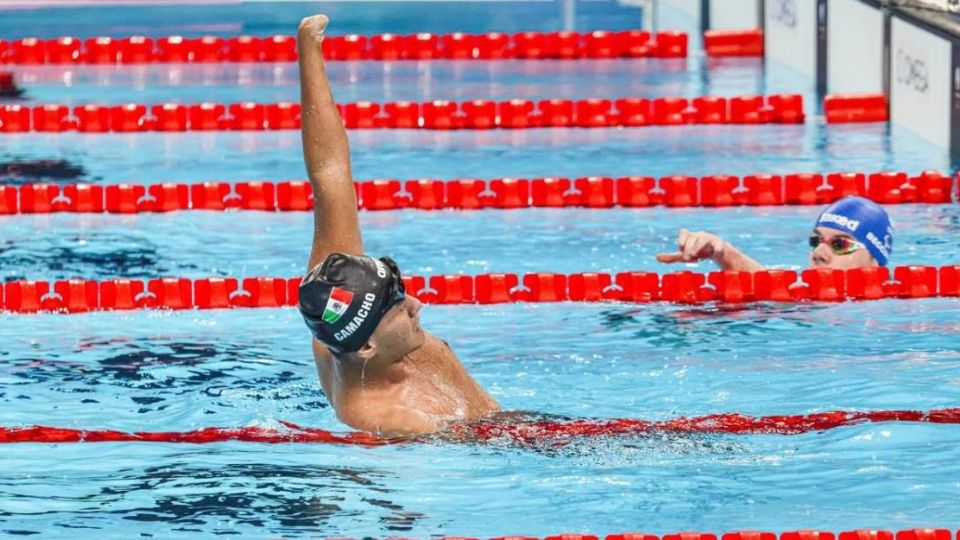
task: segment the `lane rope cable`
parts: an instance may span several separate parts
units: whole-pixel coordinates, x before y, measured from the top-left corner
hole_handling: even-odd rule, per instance
[[[799,124],[804,122],[803,97],[799,94],[773,94],[766,96],[755,95],[645,98],[641,97],[531,100],[527,99],[454,101],[434,100],[425,102],[397,101],[383,103],[365,102],[336,104],[347,129],[394,129],[465,130],[557,128],[591,128],[669,126],[700,124],[730,125]],[[115,105],[87,104],[70,107],[64,104],[8,104],[0,106],[0,133],[46,132],[119,133],[149,132],[294,130],[301,127],[301,105],[294,102],[267,103],[242,102],[229,104],[213,103],[186,104],[168,103],[150,105],[133,103]]]
[[[877,267],[842,270],[835,269],[773,270],[754,272],[719,271],[706,274],[682,271],[660,275],[653,272],[631,271],[614,274],[589,272],[569,274],[541,272],[524,274],[500,273],[460,275],[407,276],[403,278],[407,293],[428,304],[483,304],[573,302],[663,302],[683,304],[719,303],[738,304],[753,302],[838,302],[888,299],[951,298],[960,297],[960,264],[938,268],[919,265],[890,268]],[[169,277],[150,279],[117,279],[102,281],[76,279],[53,281],[18,280],[5,283],[0,290],[0,311],[22,314],[42,312],[57,313],[84,313],[94,311],[165,310],[292,307],[297,305],[301,278],[259,277],[238,278],[224,277],[194,279]]]
[[[575,437],[597,437],[639,435],[651,433],[758,435],[763,434],[795,435],[867,423],[902,422],[944,424],[960,424],[960,408],[923,411],[897,410],[863,411],[834,411],[800,415],[753,416],[731,413],[656,421],[637,419],[581,419],[566,421],[535,421],[507,424],[491,421],[481,421],[453,426],[451,435],[467,442],[486,442],[500,440],[526,443]],[[365,446],[380,446],[392,444],[416,442],[410,439],[382,438],[373,434],[361,432],[339,433],[282,422],[283,429],[253,426],[232,428],[212,427],[182,432],[127,432],[115,430],[90,430],[44,426],[0,427],[0,443],[154,442],[199,444],[232,441],[273,444],[284,443],[320,443]]]
[[[400,180],[389,179],[355,182],[358,210],[385,210],[408,209],[431,210],[449,209],[462,210],[539,208],[587,208],[702,207],[824,205],[850,195],[863,196],[881,204],[921,203],[944,204],[954,201],[954,178],[929,169],[914,176],[902,171],[829,173],[754,174],[741,177],[722,174],[699,177],[675,175],[658,178],[648,176],[609,177],[593,176],[573,179],[562,177],[433,180],[429,179]],[[139,184],[67,184],[33,183],[20,186],[0,185],[0,215],[23,214],[43,214],[52,212],[129,214],[197,210],[309,211],[313,209],[313,191],[309,181],[272,181]]]
[[[683,32],[665,31],[653,34],[644,30],[609,31],[598,30],[589,32],[521,32],[510,34],[495,32],[472,34],[459,32],[446,34],[419,33],[407,35],[392,34],[325,36],[322,46],[326,60],[460,60],[658,58],[687,58],[689,37]],[[68,65],[87,64],[206,63],[291,62],[297,60],[296,37],[291,35],[257,36],[244,35],[230,37],[206,36],[191,38],[176,36],[153,38],[142,36],[112,37],[104,36],[81,39],[67,36],[50,39],[30,37],[10,41],[0,40],[0,63],[19,65],[40,64]],[[725,38],[725,52],[736,46],[738,41]],[[755,43],[756,37],[747,36],[739,39]]]

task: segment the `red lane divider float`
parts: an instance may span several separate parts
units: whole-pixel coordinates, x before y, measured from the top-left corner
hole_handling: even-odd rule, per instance
[[[886,122],[888,118],[888,106],[886,98],[883,94],[868,94],[846,95],[831,94],[824,97],[824,112],[827,123],[850,123],[873,122]]]
[[[759,29],[745,29],[743,30],[709,30],[703,33],[704,48],[707,55],[713,57],[744,56],[764,56],[764,40],[763,31]]]
[[[843,531],[835,535],[834,532],[810,530],[789,531],[780,533],[779,540],[836,540],[839,536],[839,540],[952,540],[952,532],[948,529],[919,528],[893,532],[874,529],[860,529]],[[659,535],[637,532],[625,532],[606,535],[605,540],[717,540],[718,536],[712,533],[698,532],[681,532],[670,534]],[[777,540],[777,533],[752,530],[722,533],[721,540]],[[545,536],[542,540],[599,540],[600,536],[584,533],[564,533]],[[489,540],[540,540],[541,537],[515,535],[490,538]],[[479,538],[461,537],[442,537],[441,540],[480,540]]]
[[[598,30],[591,32],[537,32],[468,34],[464,33],[438,34],[422,33],[407,35],[392,34],[327,36],[322,45],[326,59],[332,60],[537,59],[620,58],[686,58],[688,50],[688,36],[682,32],[666,31],[654,34],[641,30],[619,31],[615,32]],[[118,38],[98,37],[83,40],[72,37],[50,39],[26,38],[9,41],[0,40],[0,64],[109,64],[255,62],[288,62],[297,60],[296,38],[287,34],[266,37],[250,36],[185,38],[178,35],[155,39],[139,36]]]
[[[848,195],[861,195],[882,204],[915,203],[943,204],[953,202],[954,178],[931,170],[914,176],[901,172],[808,174],[802,173],[781,175],[759,174],[740,177],[729,175],[712,175],[699,178],[677,175],[656,179],[652,177],[584,177],[573,179],[563,177],[441,180],[424,179],[403,181],[388,179],[354,183],[359,209],[369,210],[419,209],[423,210],[452,209],[463,210],[572,207],[599,209],[616,207],[637,208],[664,205],[670,207],[706,207],[808,205],[828,204]],[[0,186],[0,215],[64,212],[125,214],[187,210],[210,210],[307,211],[313,209],[313,190],[308,181],[257,182],[211,182],[196,184],[167,183],[147,185],[131,184],[102,185],[88,184],[27,184],[20,186]]]
[[[462,103],[442,100],[425,102],[352,103],[337,105],[347,129],[418,129],[447,130],[520,129],[558,127],[592,128],[662,126],[696,124],[796,124],[805,121],[802,96],[795,94],[776,94],[764,97],[752,95],[731,97],[704,96],[691,99],[677,97],[604,99],[550,99],[537,101],[518,99],[503,101],[474,100]],[[167,132],[240,130],[251,131],[300,129],[301,120],[300,104],[290,102],[266,104],[248,102],[229,104],[206,103],[190,105],[170,103],[149,106],[135,103],[111,106],[88,104],[71,108],[60,103],[32,106],[9,104],[0,106],[0,133],[79,131],[85,133],[162,131]]]
[[[661,421],[634,419],[584,419],[558,422],[536,421],[507,424],[491,421],[481,421],[454,426],[449,433],[468,442],[484,442],[500,440],[528,443],[566,438],[634,435],[655,432],[746,435],[765,434],[794,435],[867,423],[898,422],[913,422],[943,424],[960,424],[960,408],[923,411],[895,410],[873,411],[834,411],[805,415],[749,416],[736,413],[718,414],[688,418],[682,417]],[[281,422],[285,429],[260,427],[220,428],[214,427],[185,432],[127,432],[112,430],[87,430],[42,426],[0,427],[0,443],[158,442],[199,444],[232,441],[274,444],[281,443],[319,443],[370,446],[415,442],[416,439],[382,438],[372,434],[360,432],[338,433]]]
[[[887,268],[862,268],[849,270],[809,269],[803,271],[775,270],[756,272],[717,271],[706,274],[684,271],[660,275],[652,272],[590,273],[565,274],[544,272],[524,274],[499,273],[472,275],[406,276],[404,280],[407,292],[427,304],[493,304],[526,302],[539,303],[564,301],[587,302],[649,302],[658,301],[691,304],[707,302],[738,303],[761,301],[784,302],[866,300],[903,298],[960,297],[960,264],[940,268],[916,265],[896,267],[892,272]],[[230,278],[160,278],[147,280],[119,279],[100,282],[90,280],[30,281],[25,280],[6,282],[0,290],[0,309],[13,313],[55,312],[60,313],[147,309],[182,310],[186,309],[271,308],[297,305],[300,278],[253,277],[244,279]]]

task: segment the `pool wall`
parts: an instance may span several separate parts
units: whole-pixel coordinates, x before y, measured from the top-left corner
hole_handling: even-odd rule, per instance
[[[655,24],[672,24],[678,18],[694,22],[690,32],[755,27],[754,20],[764,32],[765,61],[784,65],[802,75],[819,94],[840,93],[878,93],[887,97],[891,123],[907,128],[926,140],[949,152],[955,164],[960,156],[960,15],[948,12],[952,2],[918,2],[912,7],[893,6],[876,0],[766,0],[727,2],[704,0],[664,0],[658,12],[659,20]]]

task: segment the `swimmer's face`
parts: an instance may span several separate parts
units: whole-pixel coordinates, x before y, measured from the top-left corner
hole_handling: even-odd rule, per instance
[[[830,246],[830,240],[836,237],[844,237],[856,241],[852,236],[834,229],[822,227],[814,228],[814,234],[820,235],[822,239],[821,243],[810,252],[810,268],[847,269],[877,266],[877,263],[865,247],[859,248],[847,254],[835,254]]]
[[[370,339],[375,342],[379,354],[385,354],[392,358],[399,358],[422,346],[425,340],[425,334],[421,327],[419,314],[422,304],[419,300],[407,294],[403,301],[391,307],[381,320]]]

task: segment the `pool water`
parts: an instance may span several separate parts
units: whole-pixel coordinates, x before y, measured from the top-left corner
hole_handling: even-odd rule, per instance
[[[21,444],[0,446],[0,532],[48,538],[413,536],[644,532],[942,527],[960,526],[960,431],[949,425],[884,422],[795,435],[654,434],[576,439],[563,446],[434,442],[373,448],[319,444],[220,443],[205,445],[146,443]],[[753,415],[804,414],[836,410],[925,410],[957,406],[960,401],[960,307],[955,299],[799,305],[761,304],[736,309],[658,304],[521,304],[486,306],[429,306],[422,311],[423,327],[449,341],[468,369],[505,409],[590,418],[668,419],[731,412]],[[351,131],[356,178],[473,178],[602,175],[729,174],[936,169],[951,173],[945,153],[899,128],[878,125],[824,126],[808,83],[788,70],[753,59],[713,62],[696,52],[687,61],[330,63],[335,94],[340,100],[451,99],[804,92],[811,119],[805,125],[470,132]],[[318,384],[305,327],[293,308],[20,316],[0,314],[0,426],[41,425],[133,431],[185,431],[204,427],[279,426],[282,421],[344,433]],[[806,237],[818,207],[362,212],[366,251],[395,257],[407,274],[675,270],[654,260],[655,253],[672,249],[679,227],[717,232],[769,266],[804,268]],[[45,215],[0,217],[0,279],[297,276],[305,270],[311,229],[310,213],[190,212],[156,215]],[[100,184],[303,179],[299,133],[272,133],[26,134],[0,137],[0,161],[62,159],[79,168],[75,181]],[[296,101],[296,66],[158,66],[91,68],[15,67],[34,102]],[[46,10],[3,13],[0,37],[18,37],[26,27],[38,35],[155,33],[289,33],[314,4],[277,3],[194,8],[189,16],[165,9]],[[474,4],[436,4],[437,19],[415,17],[407,4],[330,4],[336,32],[482,31],[560,28],[559,7],[551,3],[497,3],[488,17]],[[955,204],[889,206],[897,231],[893,264],[945,265],[960,262],[960,212]],[[617,28],[640,11],[607,2],[582,2],[577,5],[577,29]],[[4,184],[52,179],[10,176]],[[78,22],[67,29],[56,12]]]

